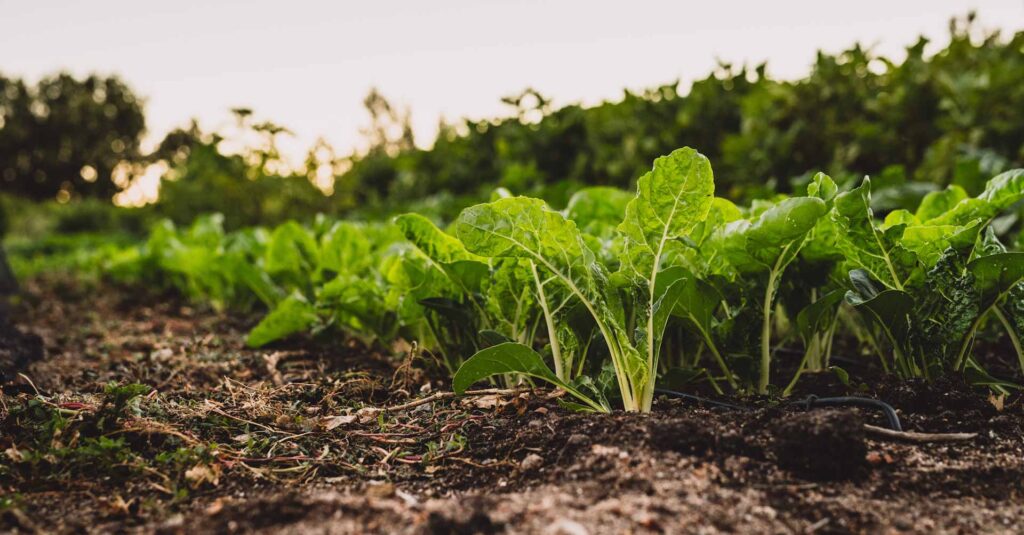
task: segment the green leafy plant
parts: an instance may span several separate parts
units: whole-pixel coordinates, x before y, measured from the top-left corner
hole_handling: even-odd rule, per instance
[[[886,372],[909,378],[961,373],[977,384],[1003,391],[1017,386],[989,374],[978,346],[1007,338],[1024,372],[1024,257],[1013,240],[1014,209],[1024,197],[1024,170],[1005,171],[975,189],[974,197],[959,185],[933,191],[877,218],[875,191],[894,179],[887,175],[843,187],[821,172],[808,178],[806,196],[777,195],[742,206],[716,197],[711,162],[695,150],[685,147],[660,158],[638,180],[634,194],[603,186],[576,191],[563,211],[554,209],[543,200],[496,191],[490,202],[469,206],[447,228],[420,214],[404,214],[389,222],[363,223],[319,217],[311,224],[292,223],[225,232],[222,218],[212,214],[179,228],[167,221],[154,225],[146,242],[92,250],[95,240],[64,244],[58,254],[75,265],[181,293],[202,304],[264,313],[246,341],[256,348],[296,334],[356,337],[368,345],[402,338],[433,355],[453,376],[453,387],[460,392],[482,379],[511,386],[545,381],[568,393],[564,403],[576,409],[650,411],[658,381],[675,385],[703,384],[721,393],[789,395],[803,373],[831,370],[845,377],[831,362],[833,340],[840,337],[866,347]],[[781,379],[776,362],[792,355],[795,375]]]
[[[672,246],[707,215],[713,195],[713,179],[709,161],[692,149],[681,149],[656,161],[653,170],[639,179],[637,195],[625,206],[625,218],[617,228],[623,240],[619,271],[611,274],[588,246],[576,224],[535,198],[507,198],[465,209],[454,225],[455,234],[472,253],[491,258],[511,257],[525,260],[531,271],[542,303],[547,301],[543,280],[556,281],[555,288],[586,309],[607,348],[624,408],[631,410],[650,411],[662,335],[668,318],[681,292],[680,271],[662,271],[661,260]],[[525,361],[531,364],[529,374],[547,380],[547,375],[536,375],[535,365],[540,359],[523,360],[522,354],[533,349],[521,344],[478,353],[456,374],[457,384],[464,385],[463,374],[490,369],[489,375],[512,372]],[[561,320],[546,305],[541,306],[560,373],[552,373],[563,387],[569,378],[564,371],[573,365],[558,349],[559,329],[556,323]]]

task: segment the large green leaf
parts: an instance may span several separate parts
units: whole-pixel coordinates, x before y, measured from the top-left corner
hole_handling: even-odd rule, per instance
[[[225,255],[222,261],[226,270],[234,280],[238,281],[250,290],[264,304],[269,307],[275,306],[284,296],[282,290],[274,284],[266,272],[259,268],[247,259],[239,255]]]
[[[1013,169],[1000,174],[993,178],[987,183],[984,191],[979,195],[979,199],[987,202],[993,205],[997,211],[1004,210],[1024,198],[1024,169]]]
[[[381,338],[386,338],[391,335],[397,326],[394,320],[394,314],[385,306],[383,290],[373,279],[349,273],[341,273],[318,289],[317,298],[317,305],[332,311],[334,322],[340,326],[358,334],[372,334]]]
[[[976,219],[981,219],[986,222],[990,220],[1007,208],[1024,198],[1024,169],[1014,169],[1003,173],[989,180],[983,192],[975,198],[962,199],[948,211],[931,219],[927,223],[942,225],[947,224],[964,225]]]
[[[547,366],[541,356],[530,347],[518,343],[506,342],[479,351],[464,363],[453,376],[452,385],[454,391],[459,394],[463,393],[473,384],[483,379],[497,375],[513,373],[526,375],[543,380],[563,389],[595,410],[606,413],[606,408],[588,397],[568,383],[560,379]]]
[[[581,189],[572,195],[564,211],[566,218],[576,222],[579,228],[589,233],[602,236],[605,228],[613,228],[621,222],[624,216],[627,205],[633,197],[631,193],[617,188],[602,186],[595,186]]]
[[[347,221],[334,224],[320,239],[320,268],[338,273],[346,272],[353,273],[365,270],[369,268],[374,258],[372,253],[373,247],[364,225]]]
[[[815,197],[794,197],[782,201],[762,213],[750,228],[747,234],[747,248],[756,256],[764,260],[772,257],[761,254],[767,249],[783,247],[801,240],[816,224],[819,218],[826,213],[826,204],[822,199]]]
[[[622,264],[632,270],[633,275],[652,282],[667,243],[683,236],[705,219],[712,204],[714,189],[713,175],[710,163],[707,158],[695,150],[687,147],[655,160],[653,169],[638,179],[636,196],[626,207],[625,217],[618,229],[626,238]]]
[[[951,247],[959,250],[964,248],[973,246],[981,228],[981,219],[969,222],[965,225],[943,225],[921,224],[905,226],[901,242],[901,246],[915,255],[923,267],[927,269],[932,268],[943,254]]]
[[[754,221],[742,220],[728,224],[712,237],[711,246],[717,247],[738,272],[767,273],[761,301],[760,370],[757,390],[762,394],[767,393],[771,363],[771,314],[774,307],[775,295],[786,267],[797,257],[807,235],[816,227],[817,223],[827,211],[827,203],[820,197],[797,197],[784,200],[761,211]]]
[[[469,252],[461,241],[437,228],[429,219],[417,214],[404,214],[395,218],[396,223],[407,239],[415,245],[439,269],[445,273],[452,282],[466,294],[479,292],[484,279],[490,271],[485,258]]]
[[[723,226],[711,239],[708,246],[722,254],[736,270],[742,273],[748,273],[780,271],[794,258],[802,245],[804,239],[826,212],[826,203],[818,197],[797,197],[784,200],[766,209],[754,220],[738,220]]]
[[[530,259],[557,276],[583,299],[593,303],[601,300],[600,266],[596,263],[594,255],[584,242],[575,224],[549,208],[542,200],[523,197],[501,198],[493,202],[476,205],[463,210],[453,226],[455,235],[471,253],[487,257],[513,257]]]
[[[444,232],[438,228],[428,219],[418,214],[409,213],[400,215],[395,218],[395,222],[408,240],[414,244],[430,258],[438,263],[449,263],[468,260],[483,261],[484,259],[477,255],[470,253],[459,239]]]
[[[883,330],[892,343],[898,348],[905,348],[911,329],[910,318],[914,308],[914,299],[904,291],[886,289],[874,295],[865,295],[852,291],[845,293],[846,301],[860,311],[864,312],[867,318]]]
[[[529,261],[517,258],[501,258],[493,260],[494,268],[489,277],[483,281],[482,285],[485,298],[484,307],[491,320],[492,328],[509,339],[524,342],[528,341],[529,325],[534,323],[535,318],[539,315],[531,272],[528,266]]]
[[[964,339],[957,360],[958,368],[967,358],[969,344],[981,322],[990,311],[994,311],[995,315],[1005,327],[1017,353],[1022,367],[1024,367],[1024,350],[1021,346],[1020,330],[1018,324],[1019,319],[1015,313],[1021,306],[1019,302],[1008,302],[1000,309],[1000,304],[1008,300],[1024,296],[1021,285],[1024,280],[1024,252],[1006,252],[987,255],[976,259],[967,265],[967,269],[974,278],[975,289],[980,295],[979,313]]]
[[[981,293],[983,304],[991,304],[1005,296],[1010,290],[1024,278],[1024,253],[1018,252],[1009,252],[989,255],[977,259],[968,264],[967,268],[975,278],[975,285]]]
[[[874,219],[871,203],[871,181],[866,177],[861,186],[836,196],[831,217],[837,228],[836,237],[836,246],[851,268],[862,269],[870,273],[872,277],[889,288],[902,290],[911,270],[916,266],[916,259],[913,253],[899,244],[906,226],[900,223],[882,230]]]
[[[946,189],[926,194],[914,215],[919,221],[926,221],[944,214],[955,206],[961,201],[967,198],[967,193],[963,188],[957,185],[949,185]]]
[[[292,220],[277,227],[272,234],[265,253],[264,261],[267,272],[271,274],[285,273],[300,278],[316,270],[320,264],[319,253],[319,246],[311,231]]]
[[[271,342],[304,330],[315,324],[318,320],[315,308],[300,293],[296,292],[283,300],[265,317],[258,323],[248,335],[247,344],[251,347],[259,347]]]

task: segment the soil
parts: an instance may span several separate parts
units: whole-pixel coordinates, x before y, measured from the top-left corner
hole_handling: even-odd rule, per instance
[[[9,381],[14,379],[17,372],[24,369],[30,364],[41,359],[43,355],[43,346],[42,339],[36,334],[21,332],[4,314],[0,314],[0,381]]]
[[[667,533],[1024,533],[1024,408],[1018,396],[997,400],[954,379],[903,383],[880,377],[846,386],[830,374],[804,376],[793,397],[855,394],[876,397],[895,406],[906,430],[924,432],[977,432],[974,440],[950,443],[906,443],[867,433],[863,424],[887,425],[879,411],[851,408],[807,409],[800,405],[737,400],[755,409],[735,410],[661,398],[650,415],[575,413],[562,409],[550,391],[506,392],[458,399],[448,396],[445,375],[431,358],[401,343],[389,348],[369,347],[351,340],[297,338],[259,351],[245,348],[244,334],[256,318],[195,307],[172,296],[108,287],[86,287],[49,283],[28,283],[16,320],[20,330],[0,327],[0,356],[11,347],[28,349],[0,363],[4,376],[0,415],[0,531],[75,533]],[[435,400],[404,408],[400,406],[433,394]],[[32,350],[41,339],[43,355]]]

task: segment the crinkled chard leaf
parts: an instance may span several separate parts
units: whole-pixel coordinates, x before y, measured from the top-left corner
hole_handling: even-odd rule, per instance
[[[925,222],[932,224],[943,225],[949,224],[958,225],[964,225],[976,219],[981,219],[987,223],[1002,211],[1024,198],[1024,169],[1014,169],[998,175],[987,182],[984,190],[978,197],[961,199],[957,204],[947,211]]]
[[[265,268],[270,275],[283,274],[300,279],[306,274],[315,272],[320,264],[320,249],[316,239],[310,231],[292,220],[277,227],[271,235],[264,257]]]
[[[417,214],[403,214],[395,218],[396,223],[407,239],[415,245],[440,270],[446,274],[453,284],[466,294],[479,293],[484,280],[489,274],[490,269],[485,259],[468,251],[461,241],[437,228],[429,219]]]
[[[617,188],[602,186],[583,188],[572,195],[564,211],[565,218],[575,222],[580,229],[584,232],[603,237],[608,235],[607,230],[613,230],[623,219],[627,205],[634,196],[629,192]]]
[[[315,324],[319,320],[314,306],[307,301],[300,293],[295,292],[283,300],[265,317],[258,323],[248,335],[247,344],[251,347],[259,347],[298,332],[305,330]]]
[[[870,273],[871,277],[889,288],[903,290],[905,282],[916,265],[916,256],[900,243],[905,228],[905,224],[898,224],[882,229],[875,220],[871,206],[871,181],[866,177],[861,186],[836,196],[831,217],[837,228],[836,239],[836,247],[846,260],[852,269],[862,269]]]
[[[683,148],[655,160],[653,169],[638,180],[636,196],[627,204],[625,217],[618,229],[626,238],[622,261],[623,267],[641,279],[651,281],[658,270],[658,265],[668,243],[685,235],[706,218],[712,204],[714,192],[713,174],[710,163],[705,156],[690,148]]]
[[[620,271],[638,284],[638,295],[642,296],[638,323],[647,327],[638,331],[636,345],[646,353],[646,370],[657,370],[659,349],[666,322],[682,289],[673,285],[677,279],[658,285],[656,281],[661,274],[661,264],[668,245],[685,236],[699,223],[705,219],[713,203],[714,185],[712,169],[709,160],[694,149],[683,148],[655,160],[653,169],[638,179],[637,194],[626,207],[625,217],[618,230],[625,238],[624,249],[620,257]],[[646,376],[634,378],[634,386],[640,399],[641,410],[648,408],[653,397],[654,379],[650,371]]]
[[[961,187],[957,185],[950,185],[945,189],[928,193],[922,200],[914,215],[918,221],[927,221],[937,217],[947,212],[963,200],[968,197],[966,191]]]

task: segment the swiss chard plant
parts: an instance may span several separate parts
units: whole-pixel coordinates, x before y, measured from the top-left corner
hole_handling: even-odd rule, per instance
[[[567,311],[577,305],[586,310],[609,355],[622,404],[627,411],[648,411],[652,402],[662,336],[669,317],[683,290],[682,271],[664,269],[662,262],[671,248],[682,247],[680,240],[708,215],[713,196],[713,178],[709,160],[692,149],[681,149],[656,161],[653,169],[638,180],[637,194],[625,206],[623,219],[616,228],[622,243],[615,273],[599,260],[575,222],[548,207],[542,200],[521,197],[505,198],[466,209],[454,224],[454,233],[470,252],[488,258],[513,258],[521,260],[532,274],[539,303],[547,303],[553,293],[558,308],[541,305],[556,369],[554,373],[537,372],[545,362],[529,345],[517,343],[505,344],[486,349],[468,360],[455,376],[456,387],[466,385],[465,379],[515,372],[545,380],[558,379],[558,384],[593,409],[600,405],[571,384],[575,358],[585,358],[582,354],[567,358],[558,347],[562,339],[580,337],[565,325]],[[550,283],[551,291],[543,290]]]

